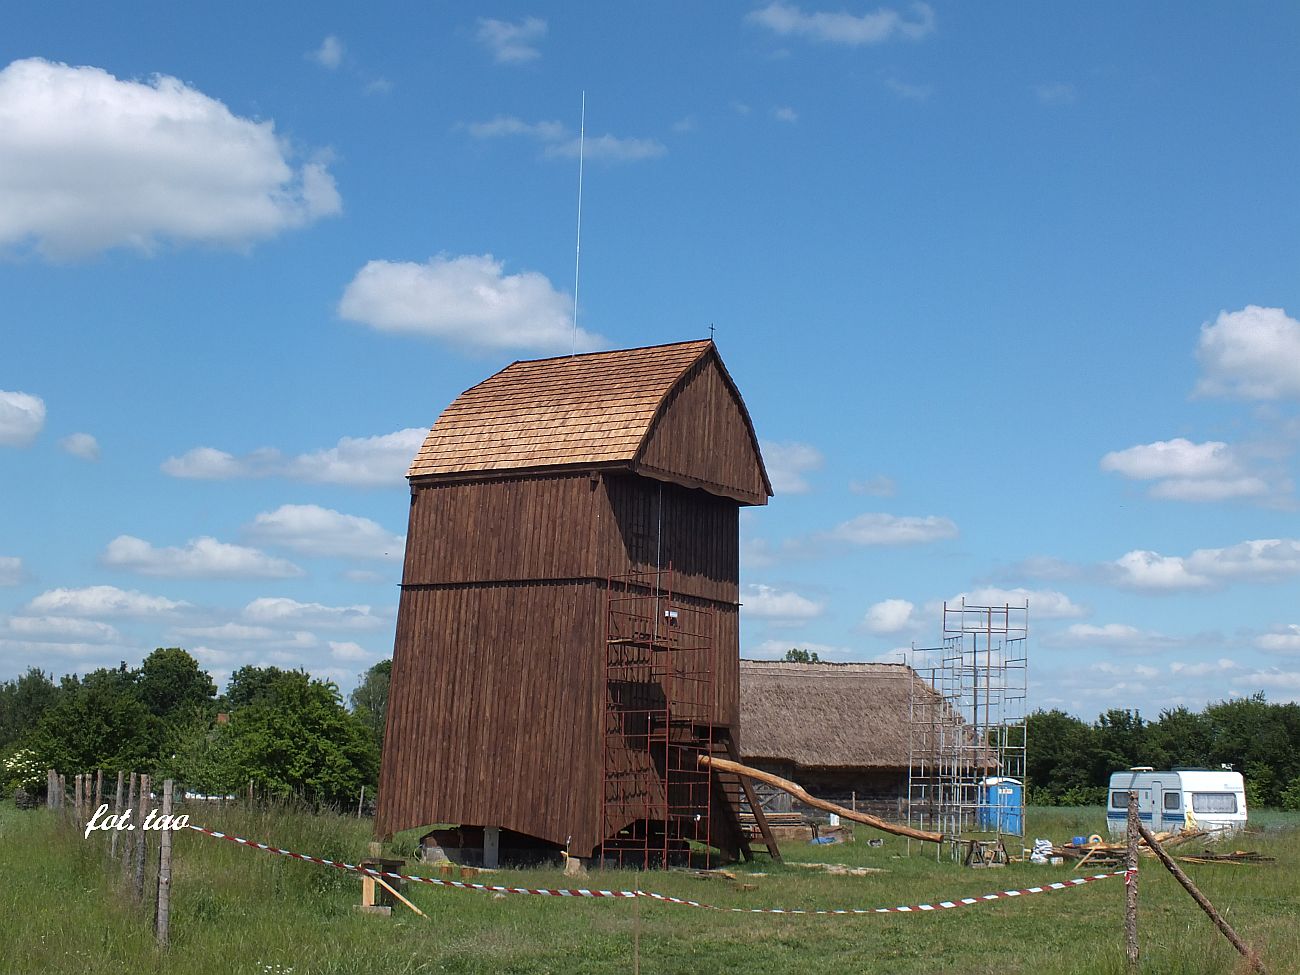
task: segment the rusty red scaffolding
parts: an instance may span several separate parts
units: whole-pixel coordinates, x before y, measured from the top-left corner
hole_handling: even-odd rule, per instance
[[[605,690],[601,864],[652,869],[711,855],[712,772],[698,763],[699,755],[712,753],[716,739],[713,670],[715,621],[712,609],[689,603],[672,594],[672,568],[615,576],[608,580],[605,611]]]

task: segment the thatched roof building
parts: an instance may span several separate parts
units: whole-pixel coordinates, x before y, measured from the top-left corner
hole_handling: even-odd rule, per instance
[[[907,769],[909,762],[909,715],[914,696],[927,702],[938,702],[938,694],[906,664],[874,663],[800,663],[741,660],[741,753],[749,760],[786,763],[807,768]]]
[[[806,663],[742,660],[740,666],[741,755],[746,763],[796,781],[815,795],[896,817],[907,798],[909,768],[914,752],[925,748],[929,722],[942,721],[958,735],[962,725],[933,687],[905,664],[875,663]],[[918,741],[911,741],[915,726]],[[770,808],[783,808],[784,800]]]

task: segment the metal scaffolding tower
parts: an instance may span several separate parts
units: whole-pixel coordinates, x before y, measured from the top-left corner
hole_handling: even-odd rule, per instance
[[[714,717],[715,707],[712,669],[715,623],[711,607],[692,605],[673,594],[671,567],[610,578],[605,601],[605,664],[604,765],[601,862],[602,866],[661,867],[688,859],[692,847],[705,853],[710,845],[713,773],[696,761],[701,754],[712,754],[719,739]]]
[[[913,679],[909,713],[908,824],[954,837],[974,832],[1023,836],[1026,735],[1028,605],[976,606],[963,601],[943,606],[941,648],[912,648],[908,662],[919,679]]]

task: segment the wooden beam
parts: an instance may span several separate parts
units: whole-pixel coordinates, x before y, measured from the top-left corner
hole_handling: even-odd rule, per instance
[[[1266,975],[1265,968],[1255,951],[1245,944],[1237,933],[1181,869],[1173,860],[1145,824],[1138,820],[1137,829],[1152,850],[1174,877],[1192,897],[1233,946],[1247,961],[1252,969],[1262,975]]]
[[[742,775],[738,777],[751,811],[767,846],[769,854],[778,862],[782,862],[782,857],[776,840],[771,830],[761,803],[758,799],[749,778]],[[734,739],[728,729],[726,735],[727,750],[733,762],[739,764],[739,752]],[[748,841],[744,844],[748,847]]]
[[[943,834],[920,830],[897,824],[814,797],[794,782],[766,772],[732,761],[702,755],[699,759],[700,763],[744,777],[751,778],[784,791],[808,805],[837,814],[843,819],[861,823],[891,834],[928,842],[942,843],[945,838]]]
[[[412,910],[421,917],[428,917],[420,909],[401,894],[397,889],[392,886],[381,877],[375,875],[372,879],[387,890],[402,903]]]

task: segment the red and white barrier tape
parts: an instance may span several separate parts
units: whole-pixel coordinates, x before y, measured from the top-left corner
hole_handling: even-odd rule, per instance
[[[1019,889],[995,892],[975,897],[961,898],[930,904],[862,909],[801,909],[722,907],[657,893],[637,890],[556,889],[516,887],[474,883],[384,871],[294,852],[190,824],[188,828],[202,834],[266,852],[334,868],[384,878],[458,889],[508,894],[527,894],[553,897],[646,899],[721,912],[796,915],[860,915],[898,913],[920,913],[944,910],[1022,896],[1076,888],[1097,881],[1117,876],[1129,877],[1137,871],[1121,870]]]

